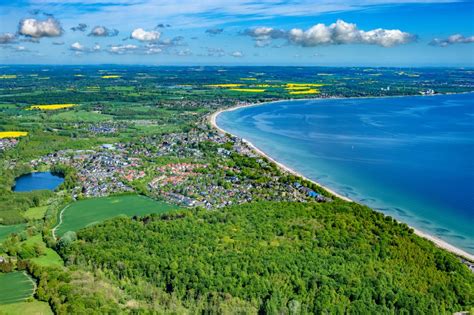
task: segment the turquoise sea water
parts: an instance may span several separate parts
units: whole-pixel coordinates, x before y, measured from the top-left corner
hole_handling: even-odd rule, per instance
[[[13,191],[18,192],[29,192],[35,190],[53,190],[61,184],[64,180],[64,178],[54,175],[50,172],[36,172],[24,175],[18,177],[15,181],[15,186],[13,187]]]
[[[343,195],[379,210],[421,230],[438,237],[474,255],[474,94],[460,94],[423,97],[367,98],[353,99],[307,100],[276,102],[222,113],[217,118],[217,124],[227,131],[249,141],[280,162],[313,179]]]

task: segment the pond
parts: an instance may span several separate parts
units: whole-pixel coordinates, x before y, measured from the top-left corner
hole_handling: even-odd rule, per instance
[[[50,172],[35,172],[27,174],[21,176],[16,179],[15,184],[12,190],[16,192],[28,192],[36,190],[53,190],[59,186],[65,179]]]

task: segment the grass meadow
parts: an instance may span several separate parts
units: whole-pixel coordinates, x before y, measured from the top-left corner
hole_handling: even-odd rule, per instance
[[[123,195],[119,196],[115,196],[87,199],[75,202],[66,207],[62,212],[60,224],[56,227],[55,236],[60,237],[69,231],[77,231],[82,228],[89,226],[120,215],[132,216],[137,215],[144,215],[154,213],[161,213],[179,208],[179,207],[162,202],[159,202],[144,196],[134,195]]]

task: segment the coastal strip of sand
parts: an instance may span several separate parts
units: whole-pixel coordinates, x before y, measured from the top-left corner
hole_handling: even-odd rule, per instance
[[[350,202],[354,202],[354,201],[345,196],[341,195],[327,187],[305,176],[285,165],[277,161],[257,147],[252,143],[246,139],[242,139],[248,146],[258,154],[275,163],[278,167],[284,171],[309,181],[319,186],[333,195],[343,200]],[[474,263],[474,255],[470,254],[465,251],[438,238],[410,226],[413,230],[415,234],[432,242],[437,246],[469,261]],[[252,104],[243,104],[216,111],[209,116],[209,122],[213,128],[224,134],[230,134],[235,137],[239,137],[219,127],[216,121],[219,115],[224,112],[236,110],[240,108],[262,105],[266,103],[256,103]]]

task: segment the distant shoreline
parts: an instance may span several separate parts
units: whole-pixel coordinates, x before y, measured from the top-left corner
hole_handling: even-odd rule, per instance
[[[257,147],[251,142],[227,131],[218,126],[216,121],[218,116],[223,112],[234,111],[241,108],[252,107],[274,103],[299,100],[316,100],[339,99],[348,99],[341,97],[335,97],[331,98],[315,98],[293,99],[288,99],[273,101],[259,103],[243,104],[219,110],[211,114],[208,118],[209,122],[213,128],[224,134],[229,134],[240,139],[259,155],[264,157],[276,164],[282,170],[311,182],[317,185],[340,199],[350,202],[355,202],[347,197],[341,195],[329,188],[314,180],[310,179],[298,172],[276,160]],[[438,247],[448,251],[458,256],[468,260],[474,263],[474,255],[470,254],[463,250],[447,242],[427,233],[421,231],[409,225],[409,227],[413,230],[415,234],[432,242]],[[473,92],[468,92],[464,93],[437,94],[432,96],[440,95],[461,94],[467,94]],[[362,98],[390,98],[391,96],[386,96],[384,97],[359,97]],[[407,95],[407,97],[416,96],[424,96],[422,95]],[[404,97],[406,96],[392,96],[394,97]]]

